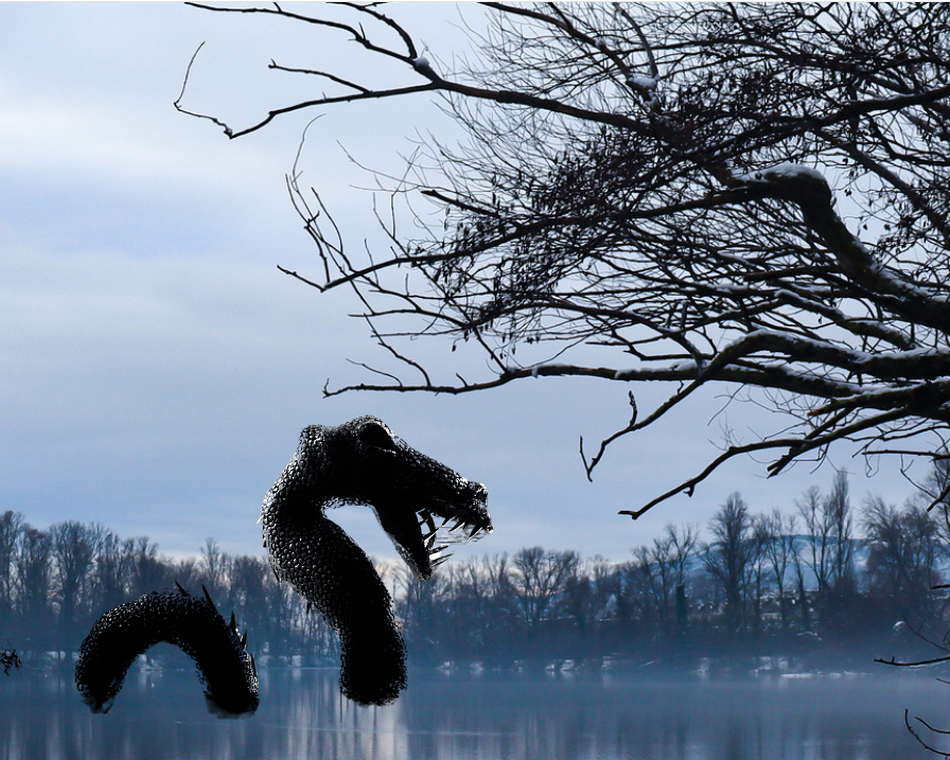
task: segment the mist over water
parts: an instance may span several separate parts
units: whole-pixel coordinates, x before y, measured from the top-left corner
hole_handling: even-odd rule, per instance
[[[393,706],[361,709],[340,697],[334,669],[261,670],[261,708],[250,719],[220,720],[207,713],[197,676],[191,671],[131,672],[109,715],[93,715],[80,701],[69,671],[58,674],[14,673],[0,680],[0,760],[95,760],[314,758],[327,760],[881,760],[933,757],[915,742],[903,725],[904,708],[938,726],[950,726],[950,688],[927,676],[861,675],[852,677],[707,679],[689,676],[663,678],[595,673],[522,676],[510,673],[454,674],[411,672],[409,688]]]

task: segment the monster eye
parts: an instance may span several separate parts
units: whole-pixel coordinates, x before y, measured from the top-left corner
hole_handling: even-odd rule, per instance
[[[391,435],[385,428],[378,424],[371,423],[364,426],[359,434],[360,440],[375,447],[393,451],[395,451],[396,447]]]

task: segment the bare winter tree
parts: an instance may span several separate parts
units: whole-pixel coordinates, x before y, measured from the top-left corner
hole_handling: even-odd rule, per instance
[[[763,537],[762,547],[764,560],[771,573],[771,578],[774,583],[779,605],[783,631],[787,631],[789,627],[789,600],[787,596],[788,588],[787,581],[790,568],[798,554],[798,539],[796,533],[796,516],[786,515],[780,510],[774,509],[769,513],[757,517],[757,529]]]
[[[392,246],[367,258],[348,251],[319,197],[290,177],[290,189],[323,261],[317,274],[288,273],[322,291],[353,287],[374,336],[414,379],[382,367],[386,381],[326,390],[330,394],[356,389],[458,393],[493,388],[534,376],[592,376],[619,383],[669,382],[668,398],[655,409],[636,411],[624,426],[583,458],[588,476],[617,437],[649,427],[705,385],[718,384],[782,414],[780,426],[752,437],[730,436],[705,468],[635,511],[633,517],[676,493],[690,492],[719,465],[740,454],[766,453],[770,475],[800,460],[822,460],[831,445],[850,440],[863,455],[896,454],[904,463],[943,456],[950,427],[950,8],[945,4],[485,4],[487,28],[472,32],[482,51],[476,63],[438,61],[398,19],[400,10],[345,3],[306,15],[278,6],[213,9],[270,15],[312,26],[315,35],[342,35],[378,61],[370,74],[349,74],[321,57],[318,43],[310,67],[270,64],[285,76],[308,76],[316,83],[312,100],[279,105],[257,123],[239,127],[176,104],[182,111],[214,120],[231,138],[257,131],[288,112],[424,95],[436,96],[469,135],[457,148],[430,138],[391,187],[394,204],[431,203],[440,214],[419,211],[408,235],[386,223]],[[463,378],[410,356],[408,340],[422,336],[475,346],[487,358],[488,375]]]
[[[939,523],[917,504],[909,502],[902,511],[885,502],[879,497],[871,497],[865,506],[864,515],[868,546],[867,572],[870,580],[870,593],[877,604],[885,608],[890,607],[895,618],[906,621],[915,628],[921,628],[925,623],[932,627],[934,619],[940,621],[935,591],[940,581],[940,567],[942,548],[939,538]]]
[[[523,548],[514,555],[512,562],[513,570],[513,589],[523,621],[531,629],[535,629],[543,622],[550,619],[554,612],[559,597],[564,591],[568,579],[576,574],[580,559],[579,555],[573,551],[546,551],[540,547]]]
[[[731,493],[726,501],[712,518],[709,528],[714,540],[704,547],[702,561],[707,571],[722,589],[725,600],[725,622],[730,632],[739,632],[744,624],[746,605],[758,556],[758,549],[752,533],[753,525],[747,506],[738,492]]]
[[[89,613],[89,593],[90,571],[94,564],[105,530],[101,525],[85,525],[77,521],[71,520],[54,524],[50,528],[51,556],[59,605],[58,619],[63,649],[79,632],[76,628],[86,622],[82,613]]]

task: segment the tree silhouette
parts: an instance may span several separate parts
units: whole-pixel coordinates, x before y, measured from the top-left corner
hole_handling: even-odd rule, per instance
[[[319,275],[290,274],[322,291],[352,287],[373,335],[416,381],[387,366],[377,369],[390,380],[327,390],[470,392],[537,376],[584,376],[625,383],[670,382],[669,396],[655,408],[639,414],[632,395],[632,418],[583,460],[589,476],[615,438],[648,427],[709,383],[732,385],[739,396],[781,413],[779,425],[750,435],[731,434],[706,467],[629,514],[635,516],[676,493],[689,492],[721,464],[739,455],[765,451],[770,475],[801,459],[822,460],[831,444],[851,440],[864,455],[898,454],[904,461],[941,456],[950,424],[950,255],[950,158],[950,11],[943,4],[541,4],[534,6],[483,3],[488,27],[472,32],[482,47],[477,62],[436,60],[405,25],[375,4],[322,7],[311,16],[279,6],[212,9],[282,17],[349,40],[378,64],[349,74],[321,57],[318,43],[309,68],[272,62],[271,69],[317,82],[313,99],[276,106],[261,121],[240,127],[184,107],[185,87],[176,105],[183,112],[215,121],[231,138],[252,133],[289,112],[420,95],[436,96],[468,134],[459,148],[426,137],[400,179],[378,178],[408,210],[427,200],[439,213],[416,213],[408,236],[387,222],[391,251],[351,256],[319,196],[302,187],[296,169],[289,186],[322,260]],[[488,376],[464,378],[448,367],[425,366],[406,352],[419,335],[472,346],[484,355]]]
[[[753,524],[746,505],[739,492],[732,493],[712,518],[709,529],[714,539],[705,549],[703,563],[706,569],[722,589],[725,600],[725,623],[730,632],[739,633],[745,622],[745,613],[751,585],[753,567],[757,560],[757,547],[753,539]]]

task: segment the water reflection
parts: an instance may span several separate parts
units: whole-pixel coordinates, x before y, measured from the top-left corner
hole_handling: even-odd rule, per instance
[[[261,670],[261,707],[252,718],[223,721],[207,714],[196,675],[188,670],[131,674],[110,714],[95,716],[80,702],[69,673],[40,677],[22,672],[0,680],[0,760],[172,759],[319,758],[326,760],[833,760],[886,760],[929,756],[902,728],[904,706],[939,723],[950,723],[950,711],[940,710],[950,692],[932,678],[863,677],[834,679],[666,680],[593,675],[534,677],[487,673],[477,676],[412,673],[409,688],[394,706],[360,709],[339,696],[333,670]]]

